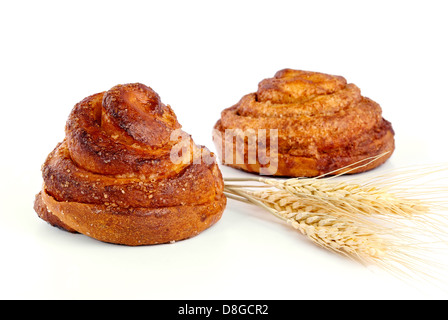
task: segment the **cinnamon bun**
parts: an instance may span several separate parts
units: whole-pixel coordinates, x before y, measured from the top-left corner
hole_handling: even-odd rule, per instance
[[[49,155],[42,167],[44,181],[42,190],[37,194],[34,207],[39,216],[52,225],[71,232],[81,233],[101,241],[132,246],[165,243],[189,238],[200,233],[218,221],[226,205],[226,199],[223,193],[223,178],[213,155],[205,147],[196,145],[188,134],[183,132],[171,107],[162,103],[157,93],[143,84],[135,83],[115,86],[108,91],[91,95],[75,105],[66,124],[66,137]],[[208,161],[202,161],[206,153]]]
[[[394,150],[394,133],[391,123],[382,117],[382,109],[378,103],[361,95],[360,89],[354,84],[348,83],[344,77],[320,73],[288,69],[277,71],[273,78],[264,79],[259,83],[257,92],[244,95],[237,104],[222,111],[221,117],[214,126],[214,139],[218,155],[223,163],[232,167],[259,174],[294,177],[313,177],[330,173],[335,174],[342,168],[367,158],[384,155],[366,165],[357,168],[350,173],[362,172],[377,167],[388,159]]]

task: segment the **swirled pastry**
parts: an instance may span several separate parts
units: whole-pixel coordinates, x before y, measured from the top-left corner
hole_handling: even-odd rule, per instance
[[[142,83],[115,86],[111,90],[92,95],[75,105],[66,124],[66,137],[49,155],[42,168],[44,184],[41,192],[36,196],[34,208],[41,218],[53,225],[71,232],[78,232],[105,242],[135,246],[170,242],[189,238],[198,234],[218,221],[226,205],[226,199],[223,193],[223,180],[213,154],[204,147],[195,145],[191,137],[181,130],[175,114],[169,106],[162,103],[157,93]]]
[[[353,84],[348,84],[345,78],[321,73],[287,69],[277,71],[274,77],[263,80],[259,83],[257,92],[245,95],[237,104],[222,111],[221,116],[214,128],[214,139],[220,160],[229,166],[260,174],[297,177],[312,177],[332,172],[361,160],[386,153],[385,155],[367,165],[356,169],[352,173],[369,170],[383,163],[394,151],[394,134],[391,124],[382,118],[382,111],[380,105],[367,97],[362,96],[359,88]]]

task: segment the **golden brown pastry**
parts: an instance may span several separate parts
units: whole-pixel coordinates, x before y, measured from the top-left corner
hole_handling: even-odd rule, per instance
[[[74,106],[66,125],[66,137],[49,155],[42,168],[44,184],[41,192],[36,196],[34,208],[41,218],[53,225],[71,232],[78,232],[105,242],[135,246],[170,242],[189,238],[198,234],[218,221],[226,205],[221,174],[213,155],[204,147],[195,145],[190,136],[183,132],[170,106],[163,104],[157,94],[150,88],[141,83],[114,86],[111,90],[89,96]],[[201,161],[204,154],[208,155],[208,161]]]
[[[382,111],[379,104],[361,95],[360,89],[355,84],[347,84],[346,78],[321,73],[287,69],[277,71],[274,77],[263,80],[259,83],[257,92],[245,95],[237,104],[222,111],[221,118],[214,127],[214,139],[218,154],[222,162],[232,167],[260,174],[296,177],[313,177],[334,171],[369,157],[386,154],[368,165],[352,171],[352,173],[365,171],[377,167],[390,157],[394,149],[394,132],[390,123],[382,118]],[[266,138],[259,135],[266,132]]]

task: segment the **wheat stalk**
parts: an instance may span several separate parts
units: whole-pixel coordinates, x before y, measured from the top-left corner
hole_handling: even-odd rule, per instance
[[[397,188],[402,183],[415,180],[418,174],[398,174],[394,171],[392,179],[382,175],[381,179],[367,179],[351,178],[338,182],[338,178],[358,165],[366,165],[378,158],[369,158],[362,164],[357,163],[347,168],[347,170],[335,176],[323,176],[316,178],[289,179],[285,180],[261,177],[253,178],[225,178],[225,192],[229,198],[254,204],[265,209],[272,214],[292,226],[319,246],[366,263],[374,263],[395,271],[405,269],[415,270],[418,263],[430,264],[429,260],[416,254],[427,252],[428,246],[435,243],[443,243],[445,221],[429,218],[435,216],[434,209],[444,209],[443,203],[432,204],[431,198],[421,200],[417,196],[421,191],[409,187]],[[421,185],[423,192],[443,192],[445,197],[447,188]],[[253,186],[252,182],[259,183]]]

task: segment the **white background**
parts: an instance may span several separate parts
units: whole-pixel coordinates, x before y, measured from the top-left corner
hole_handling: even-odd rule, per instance
[[[119,83],[142,82],[158,92],[164,103],[171,105],[184,129],[191,134],[197,143],[206,145],[213,150],[211,131],[223,108],[233,105],[245,94],[256,90],[259,81],[286,67],[341,75],[361,88],[362,93],[381,104],[385,118],[391,121],[396,132],[396,150],[391,160],[378,171],[409,165],[448,162],[447,143],[448,26],[446,1],[158,1],[79,1],[2,1],[0,5],[1,174],[0,207],[0,298],[7,299],[389,299],[448,298],[448,293],[432,285],[411,280],[403,281],[377,268],[365,267],[316,247],[296,232],[257,208],[230,201],[221,220],[213,227],[192,239],[169,245],[129,247],[101,243],[82,235],[73,235],[52,227],[38,218],[33,209],[33,201],[42,184],[40,167],[47,155],[64,136],[65,121],[74,104],[90,94],[106,90]],[[221,168],[225,177],[243,175],[236,170]],[[446,268],[440,281],[448,280]]]

